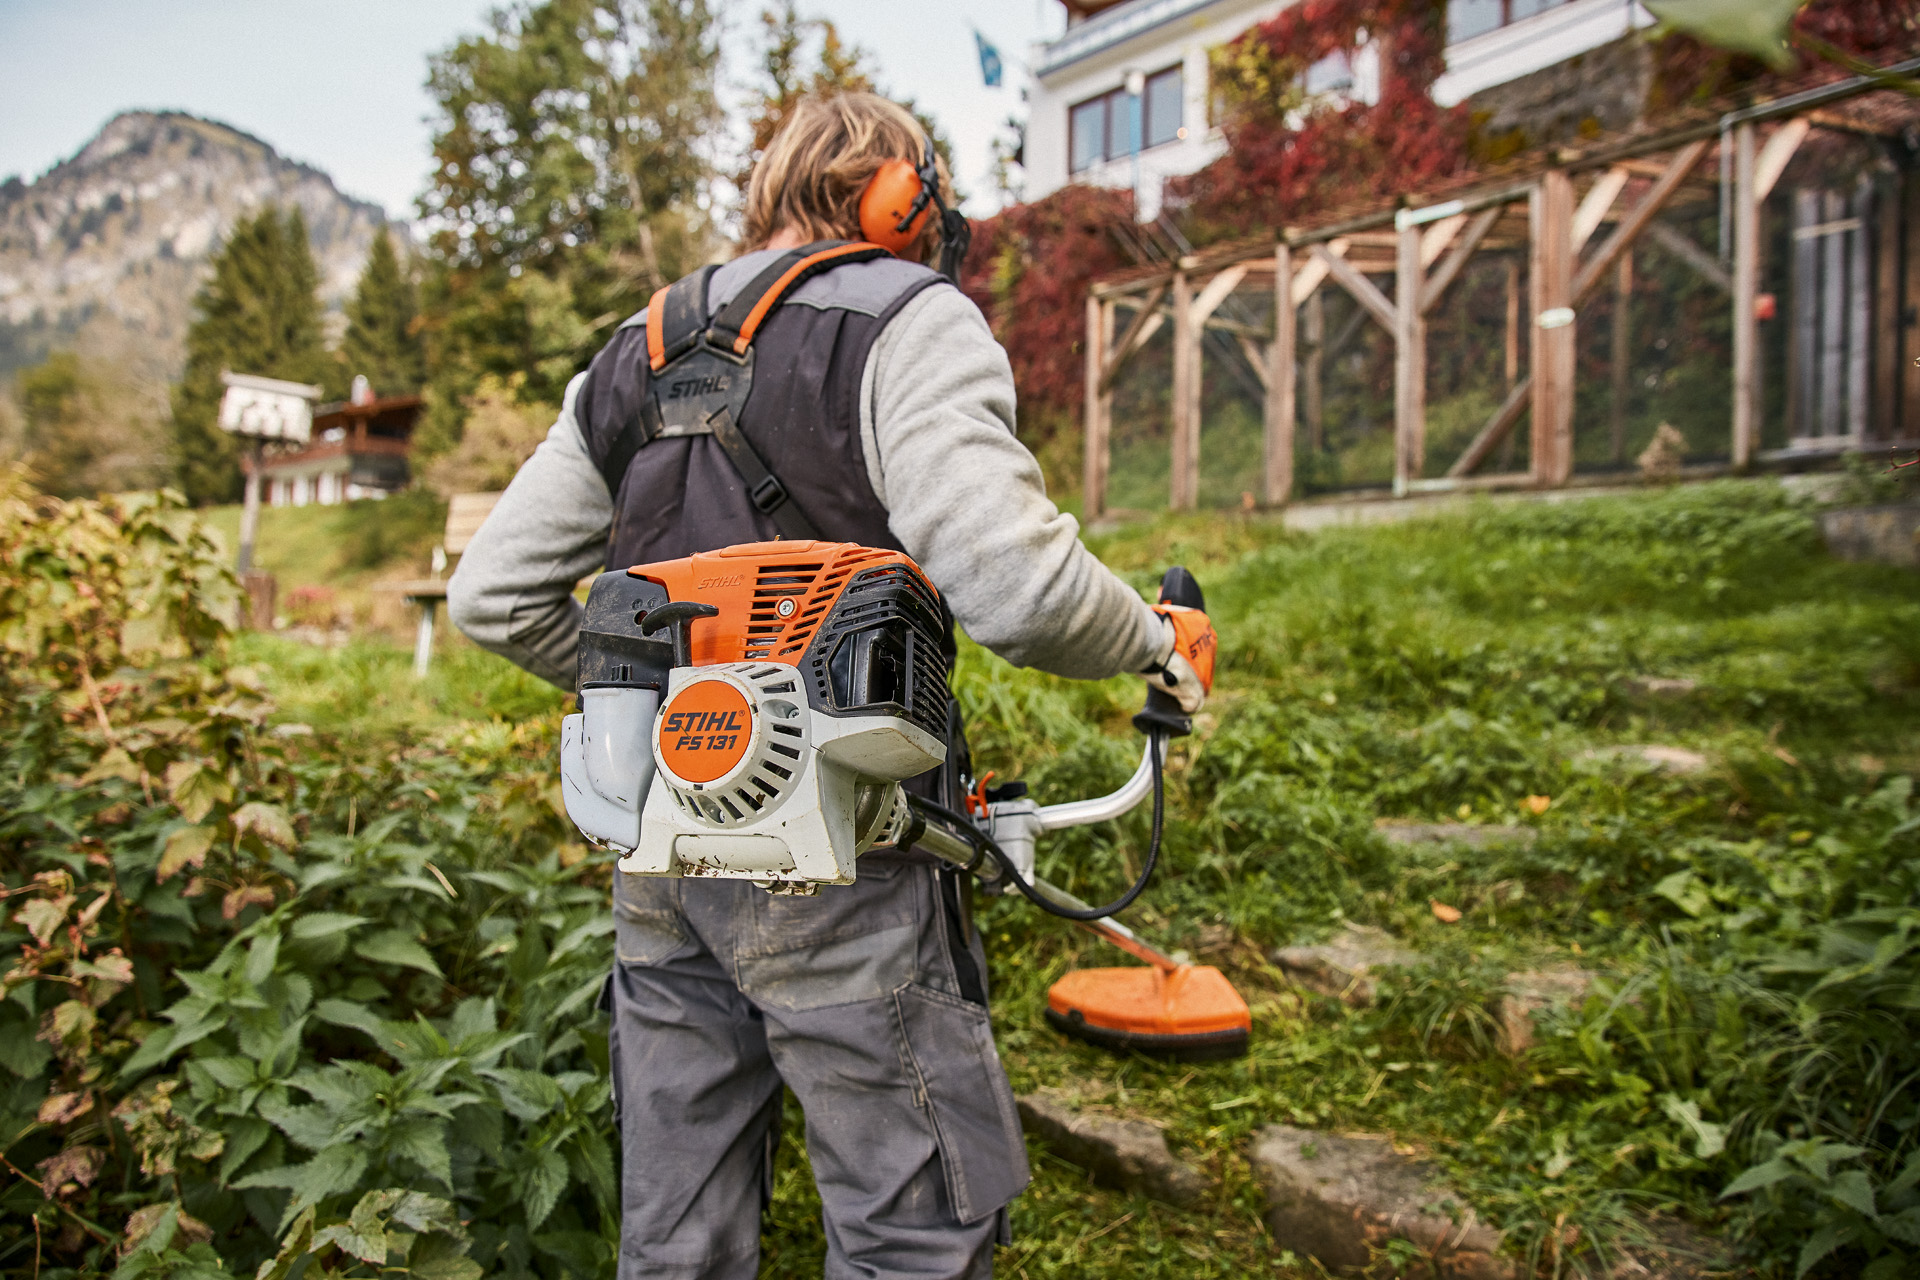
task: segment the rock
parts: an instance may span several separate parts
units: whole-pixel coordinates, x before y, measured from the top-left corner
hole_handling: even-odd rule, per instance
[[[1053,1091],[1043,1090],[1016,1098],[1025,1130],[1046,1142],[1060,1156],[1088,1170],[1101,1185],[1158,1199],[1177,1206],[1191,1205],[1204,1193],[1208,1181],[1201,1172],[1172,1154],[1160,1129],[1146,1122],[1076,1112]]]
[[[1708,1277],[1728,1275],[1730,1253],[1721,1242],[1686,1223],[1672,1218],[1659,1217],[1640,1220],[1632,1238],[1617,1248],[1608,1274],[1611,1280],[1704,1280]]]
[[[1830,552],[1839,559],[1876,562],[1907,567],[1920,567],[1920,503],[1909,502],[1879,506],[1835,508],[1818,515],[1823,537]]]
[[[1277,948],[1271,955],[1272,962],[1297,984],[1315,992],[1340,999],[1353,1008],[1370,1006],[1377,994],[1373,973],[1382,968],[1411,966],[1422,959],[1417,953],[1401,947],[1382,929],[1348,923],[1340,934],[1322,944]]]
[[[1401,1274],[1437,1280],[1517,1280],[1522,1271],[1515,1261],[1501,1256],[1502,1233],[1477,1220],[1475,1212],[1439,1181],[1435,1170],[1423,1161],[1396,1153],[1386,1138],[1346,1137],[1273,1124],[1259,1132],[1251,1158],[1265,1193],[1267,1223],[1276,1245],[1313,1258],[1329,1270],[1357,1272],[1372,1262],[1372,1253],[1394,1239],[1407,1240],[1426,1255],[1426,1263]]]
[[[1631,696],[1655,700],[1674,701],[1690,696],[1698,690],[1698,683],[1690,678],[1676,678],[1645,676],[1627,676],[1620,681],[1622,690]]]
[[[1459,842],[1479,849],[1501,844],[1530,845],[1538,836],[1533,828],[1514,825],[1484,825],[1460,823],[1423,823],[1385,819],[1375,821],[1375,829],[1392,844],[1408,846],[1430,843]]]
[[[1535,1040],[1535,1018],[1550,1007],[1575,1005],[1585,1001],[1595,976],[1592,970],[1565,968],[1543,971],[1509,974],[1492,1010],[1498,1027],[1497,1035],[1501,1051],[1510,1056],[1519,1056],[1531,1048]]]
[[[1658,745],[1620,745],[1616,746],[1592,748],[1581,752],[1575,759],[1584,762],[1622,762],[1645,765],[1676,776],[1690,776],[1705,772],[1710,766],[1710,758],[1699,752],[1682,748]]]

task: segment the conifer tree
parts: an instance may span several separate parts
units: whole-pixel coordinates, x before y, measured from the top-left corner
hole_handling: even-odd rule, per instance
[[[348,322],[342,345],[345,376],[365,375],[376,392],[386,395],[417,393],[425,381],[423,350],[416,323],[417,293],[409,272],[402,267],[389,235],[383,232],[376,237],[356,287],[356,294],[346,307]]]
[[[332,397],[345,393],[339,366],[324,349],[315,265],[304,220],[297,208],[283,215],[270,207],[251,219],[239,220],[212,261],[212,273],[195,298],[196,318],[188,332],[185,372],[172,391],[172,448],[175,476],[192,501],[203,503],[235,500],[241,491],[240,442],[218,428],[216,417],[223,390],[222,369],[323,385]]]

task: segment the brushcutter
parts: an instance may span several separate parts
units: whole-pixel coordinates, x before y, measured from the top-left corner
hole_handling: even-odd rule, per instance
[[[1232,1057],[1244,1050],[1250,1029],[1249,1009],[1218,969],[1169,956],[1111,917],[1142,894],[1158,862],[1164,822],[1164,770],[1168,740],[1190,728],[1171,696],[1156,690],[1133,722],[1147,738],[1140,765],[1123,787],[1104,797],[1042,807],[1017,782],[995,789],[966,776],[948,685],[947,625],[939,596],[910,558],[898,552],[842,543],[782,541],[744,545],[600,575],[589,590],[579,650],[580,710],[562,723],[562,784],[567,813],[589,840],[619,850],[622,873],[750,880],[777,894],[806,894],[855,881],[858,856],[879,849],[918,849],[975,875],[987,893],[1019,892],[1042,910],[1093,931],[1148,966],[1070,971],[1049,990],[1046,1018],[1061,1031],[1103,1046],[1190,1060]],[[1046,833],[1120,818],[1151,796],[1151,837],[1140,875],[1118,899],[1093,907],[1035,875],[1036,842]],[[1162,603],[1204,607],[1192,577],[1177,567],[1162,580]]]

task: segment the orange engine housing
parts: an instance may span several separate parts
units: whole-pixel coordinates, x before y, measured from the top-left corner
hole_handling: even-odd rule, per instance
[[[717,617],[695,620],[689,635],[694,666],[758,660],[799,666],[815,634],[856,575],[868,580],[860,571],[892,567],[895,571],[884,576],[917,586],[930,602],[939,597],[914,561],[902,552],[825,541],[775,541],[737,545],[676,560],[629,567],[627,574],[662,585],[674,601],[696,600],[718,607]],[[783,612],[783,602],[792,601],[791,612]]]

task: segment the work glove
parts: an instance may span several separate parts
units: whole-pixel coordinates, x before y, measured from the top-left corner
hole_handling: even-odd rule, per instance
[[[1165,648],[1158,661],[1140,673],[1152,687],[1168,693],[1178,702],[1182,712],[1189,716],[1200,710],[1211,690],[1217,646],[1217,635],[1208,615],[1201,610],[1165,603],[1151,606],[1161,617],[1167,633]]]

